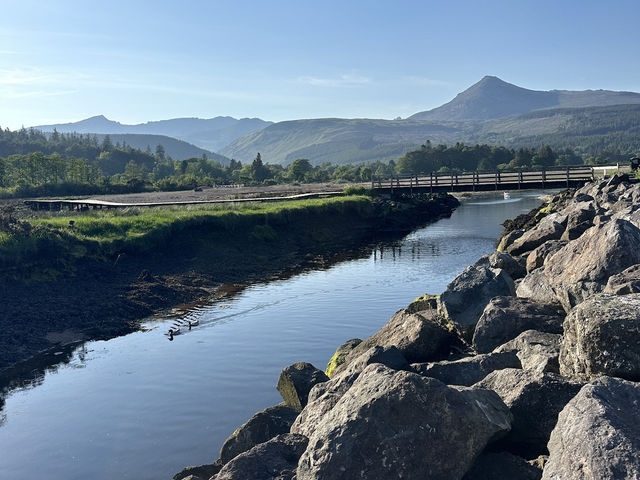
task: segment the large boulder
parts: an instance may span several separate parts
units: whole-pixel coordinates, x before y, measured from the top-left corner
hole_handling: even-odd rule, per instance
[[[555,253],[566,245],[568,241],[560,240],[549,240],[530,252],[526,258],[526,271],[531,272],[536,269],[543,266],[546,258]]]
[[[481,258],[487,258],[487,265],[492,268],[496,269],[500,269],[507,273],[514,280],[525,276],[527,272],[523,261],[503,252],[496,251]]]
[[[609,277],[604,292],[617,295],[624,295],[632,293],[640,293],[640,264],[636,264],[626,269],[620,273]]]
[[[515,229],[503,235],[500,240],[496,248],[498,252],[505,252],[514,242],[516,240],[524,234],[526,230],[520,229]]]
[[[564,323],[564,338],[560,354],[560,374],[588,381],[601,375],[605,375],[623,378],[634,381],[640,381],[640,294],[632,294],[620,296],[607,294],[598,294],[575,307],[567,316]]]
[[[567,216],[567,222],[565,230],[561,238],[563,240],[569,241],[577,238],[589,228],[593,226],[593,222],[596,212],[593,202],[586,201],[572,204],[563,211]]]
[[[480,455],[471,468],[463,478],[463,480],[494,480],[498,479],[505,480],[539,480],[542,475],[542,470],[532,465],[522,458],[507,452],[488,452]]]
[[[352,361],[375,346],[390,347],[395,346],[409,363],[422,362],[442,359],[446,357],[453,346],[458,344],[459,340],[453,329],[439,318],[436,311],[422,311],[418,313],[409,314],[404,310],[400,310],[376,333],[356,346],[346,357],[343,363],[332,370],[334,375],[345,370]]]
[[[292,480],[295,476],[298,460],[304,451],[308,443],[308,439],[302,435],[290,434],[282,434],[266,442],[258,445],[236,457],[224,466],[214,478],[218,480]]]
[[[564,231],[568,217],[559,213],[554,213],[548,215],[542,219],[538,225],[527,231],[513,242],[510,246],[506,248],[506,252],[514,256],[519,256],[536,248],[549,240],[556,240],[560,239]]]
[[[562,335],[531,330],[527,330],[514,339],[496,348],[494,352],[498,353],[503,352],[515,352],[521,363],[522,369],[540,372],[546,372],[559,373],[559,358],[562,339]]]
[[[309,440],[309,445],[298,463],[297,480],[343,480],[357,478],[411,478],[460,479],[469,468],[475,458],[488,443],[509,430],[511,414],[495,392],[458,387],[448,387],[438,380],[403,371],[396,371],[379,364],[368,365],[349,389],[317,425]]]
[[[350,352],[362,342],[362,339],[355,338],[348,340],[339,347],[331,358],[326,368],[325,372],[330,379],[333,376],[335,369],[344,363],[345,359]]]
[[[297,362],[283,369],[278,380],[277,389],[288,406],[298,411],[302,410],[306,404],[309,392],[313,386],[319,383],[328,381],[329,379],[326,374],[309,363],[303,362]]]
[[[516,291],[516,295],[521,298],[526,298],[542,304],[554,303],[558,302],[556,295],[542,269],[536,269],[524,277],[517,287]]]
[[[497,347],[513,339],[526,330],[532,329],[552,333],[562,333],[562,323],[566,314],[562,309],[552,304],[543,304],[524,298],[501,296],[492,299],[484,310],[476,326],[473,337],[473,346],[478,353],[487,353],[492,351]]]
[[[472,265],[468,267],[449,284],[444,292],[440,295],[438,309],[440,313],[448,318],[457,325],[466,339],[471,340],[475,326],[485,307],[493,297],[515,295],[515,286],[513,280],[507,273],[500,269],[495,269],[482,265]]]
[[[297,433],[309,436],[313,433],[315,426],[328,411],[332,409],[341,397],[350,389],[362,370],[372,363],[379,363],[396,370],[407,370],[411,367],[396,347],[388,347],[374,346],[351,361],[346,369],[335,375],[328,382],[320,383],[313,387],[309,394],[308,403],[302,411],[291,428],[291,433]]]
[[[292,425],[298,414],[298,411],[290,407],[282,405],[271,407],[257,413],[244,424],[235,431],[224,443],[220,452],[220,459],[223,464],[228,463],[231,459],[261,443],[263,443],[280,434],[288,433]]]
[[[590,296],[603,291],[610,276],[620,273],[627,268],[640,262],[640,229],[627,221],[618,219],[592,227],[579,238],[570,242],[547,260],[544,268],[545,274],[557,296],[567,311]]]
[[[560,479],[567,480],[640,479],[640,417],[637,412],[640,401],[640,384],[607,377],[602,377],[592,383],[585,385],[561,412],[548,444],[549,458],[544,468],[543,479],[550,480]]]
[[[501,353],[493,353],[477,355],[452,361],[447,360],[438,362],[415,364],[411,365],[413,371],[423,376],[435,378],[448,385],[453,385],[470,386],[480,381],[493,371],[508,368],[521,368],[521,364],[515,352],[505,352]]]
[[[504,439],[502,443],[507,448],[515,452],[521,453],[529,458],[546,453],[546,445],[552,430],[557,422],[558,414],[580,389],[582,384],[552,373],[545,373],[528,370],[510,369],[496,370],[474,386],[479,388],[490,389],[496,392],[510,409],[513,416],[512,430]]]

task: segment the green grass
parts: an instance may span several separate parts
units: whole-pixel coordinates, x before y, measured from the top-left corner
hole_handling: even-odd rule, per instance
[[[202,228],[210,230],[241,234],[245,232],[252,242],[271,242],[278,239],[271,226],[287,225],[301,219],[350,213],[366,216],[372,212],[371,199],[366,196],[353,196],[288,201],[273,203],[250,203],[237,205],[208,205],[152,208],[144,207],[119,210],[91,211],[84,214],[33,219],[28,220],[32,228],[0,230],[0,270],[20,268],[20,264],[27,265],[54,261],[64,266],[83,256],[106,260],[123,252],[132,253],[148,251],[167,244],[172,238],[185,238],[195,229]]]
[[[237,216],[278,216],[308,210],[320,210],[345,206],[355,206],[370,202],[368,198],[361,196],[349,196],[320,199],[301,200],[273,203],[253,203],[236,206],[222,205],[205,205],[180,207],[140,208],[91,212],[81,216],[58,217],[33,220],[33,224],[65,230],[79,239],[108,243],[118,240],[123,241],[135,240],[165,229],[189,225],[198,225],[213,221],[226,220],[226,224],[235,223]],[[70,220],[74,222],[73,228],[69,227]]]

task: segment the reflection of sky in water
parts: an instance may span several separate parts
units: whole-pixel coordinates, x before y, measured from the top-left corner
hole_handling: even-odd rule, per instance
[[[122,478],[149,479],[168,478],[185,466],[213,462],[224,439],[255,412],[281,401],[275,386],[281,368],[297,361],[307,361],[323,369],[337,346],[349,338],[370,336],[398,310],[423,293],[440,293],[457,274],[483,254],[491,251],[502,228],[498,224],[538,205],[537,198],[513,192],[510,200],[499,199],[502,194],[483,194],[468,199],[451,217],[421,229],[394,244],[380,245],[363,258],[343,262],[325,270],[310,271],[288,279],[250,286],[233,298],[194,309],[182,317],[147,322],[150,330],[106,341],[94,341],[58,355],[63,362],[53,367],[29,366],[20,378],[25,379],[22,389],[16,382],[3,410],[4,423],[0,429],[0,469],[7,478],[36,478],[40,479],[79,478],[103,479]],[[200,324],[168,341],[165,334],[169,326],[187,319],[198,319]]]

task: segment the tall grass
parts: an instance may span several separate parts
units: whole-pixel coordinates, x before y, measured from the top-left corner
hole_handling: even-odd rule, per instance
[[[256,225],[282,225],[315,215],[342,215],[348,212],[364,216],[372,212],[371,199],[363,196],[353,196],[299,200],[274,203],[261,203],[159,207],[143,207],[118,210],[92,211],[79,215],[33,219],[28,221],[34,226],[28,234],[9,231],[0,231],[0,266],[36,258],[45,254],[60,257],[75,257],[86,255],[98,258],[109,257],[124,251],[131,252],[150,250],[166,243],[175,234],[191,231],[195,228],[207,228],[231,232],[245,229],[250,233]],[[267,240],[268,228],[258,236],[254,235],[256,240]]]

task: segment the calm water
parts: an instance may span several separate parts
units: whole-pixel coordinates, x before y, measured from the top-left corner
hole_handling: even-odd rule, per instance
[[[168,479],[185,466],[214,462],[224,439],[255,412],[282,401],[275,387],[281,368],[297,361],[309,361],[323,370],[337,346],[352,337],[365,338],[382,326],[390,316],[422,293],[440,293],[457,274],[483,254],[491,252],[502,229],[499,223],[539,205],[538,193],[526,192],[505,200],[499,195],[483,195],[468,200],[450,217],[415,232],[394,245],[380,246],[364,258],[343,262],[327,270],[307,272],[288,279],[251,286],[232,299],[188,312],[188,318],[200,320],[200,324],[169,342],[165,334],[173,319],[149,320],[150,330],[107,341],[89,342],[68,354],[57,352],[67,362],[51,368],[32,385],[11,391],[0,414],[0,473],[1,478],[47,479]]]

